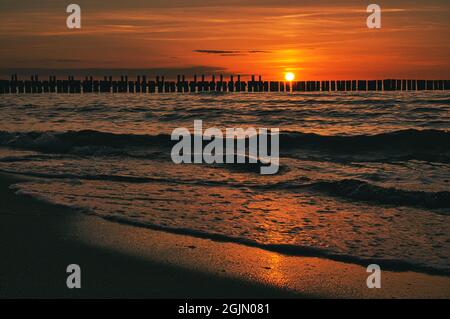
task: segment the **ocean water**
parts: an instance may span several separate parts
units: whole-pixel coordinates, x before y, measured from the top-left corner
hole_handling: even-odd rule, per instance
[[[295,255],[327,256],[331,258],[366,264],[377,261],[382,268],[416,270],[450,275],[450,94],[446,92],[375,92],[371,93],[295,94],[162,94],[158,95],[120,94],[65,95],[59,94],[27,95],[5,95],[0,97],[0,172],[11,172],[36,177],[33,181],[13,185],[17,192],[55,203],[78,208],[85,213],[94,214],[115,222],[224,241],[230,241]],[[280,128],[280,171],[275,175],[261,175],[254,165],[232,164],[173,164],[170,156],[171,146],[170,134],[175,127],[186,127],[193,130],[193,120],[203,120],[203,127]]]

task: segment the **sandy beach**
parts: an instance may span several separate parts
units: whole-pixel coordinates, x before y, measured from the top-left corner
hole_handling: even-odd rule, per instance
[[[2,174],[0,187],[2,196],[1,231],[0,296],[4,298],[27,297],[37,298],[88,297],[111,298],[163,298],[167,297],[174,298],[242,298],[246,297],[267,298],[450,298],[450,278],[411,272],[382,272],[382,289],[368,289],[366,285],[367,274],[365,268],[357,265],[312,257],[294,257],[237,244],[220,242],[151,230],[113,223],[94,216],[90,216],[59,206],[52,205],[21,195],[16,195],[8,186],[21,180],[21,177]],[[82,272],[82,288],[71,290],[66,287],[66,266],[73,263],[80,265]]]

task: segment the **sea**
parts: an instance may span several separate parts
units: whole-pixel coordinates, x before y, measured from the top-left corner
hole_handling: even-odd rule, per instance
[[[383,269],[420,271],[450,276],[450,93],[445,91],[413,92],[252,93],[138,94],[9,94],[0,96],[0,173],[13,173],[34,178],[11,186],[18,192],[53,204],[62,205],[115,222],[168,232],[251,246],[293,256],[316,256],[366,265],[377,262]],[[193,129],[194,120],[203,120],[203,128],[279,128],[280,158],[278,173],[271,175],[261,175],[257,164],[175,164],[171,157],[171,132],[178,127]]]

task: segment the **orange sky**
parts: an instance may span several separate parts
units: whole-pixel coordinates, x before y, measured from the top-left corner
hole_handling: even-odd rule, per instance
[[[177,1],[110,1],[90,0],[77,1],[82,10],[82,27],[79,31],[66,29],[65,5],[51,0],[33,1],[23,1],[20,5],[10,0],[2,0],[0,7],[0,68],[5,74],[16,68],[48,68],[55,69],[114,68],[161,69],[191,69],[193,73],[221,73],[261,74],[266,78],[281,78],[286,71],[294,71],[299,79],[345,79],[398,77],[427,78],[450,78],[450,44],[449,2],[437,0],[421,1],[378,1],[382,8],[382,28],[369,30],[366,25],[366,2],[349,0],[339,1],[309,1],[233,0],[212,6],[210,1],[191,0]]]

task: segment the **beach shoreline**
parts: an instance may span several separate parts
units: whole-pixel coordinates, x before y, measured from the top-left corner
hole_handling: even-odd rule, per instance
[[[22,195],[16,195],[10,186],[25,179],[19,175],[0,174],[0,188],[3,209],[0,215],[0,253],[3,258],[0,264],[0,298],[7,298],[450,298],[450,278],[416,272],[402,272],[382,271],[382,289],[368,289],[366,285],[367,271],[360,265],[329,260],[324,258],[291,256],[233,243],[227,243],[110,222],[98,217],[80,213],[66,207],[53,205]],[[82,275],[82,289],[67,289],[66,284],[66,269],[69,264],[80,264]]]

